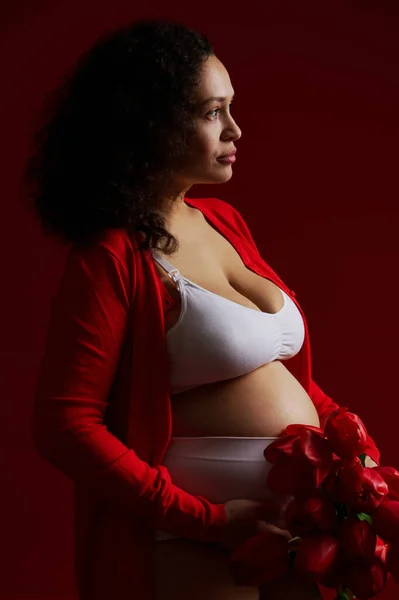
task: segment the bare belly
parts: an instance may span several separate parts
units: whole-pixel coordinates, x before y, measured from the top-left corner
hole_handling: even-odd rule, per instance
[[[303,388],[281,361],[275,360],[243,376],[220,382],[203,385],[179,394],[171,394],[172,420],[172,433],[173,437],[208,436],[263,437],[277,437],[289,423],[300,423],[319,426],[319,419],[313,403]],[[186,227],[176,233],[182,248],[172,259],[165,259],[189,279],[218,295],[246,307],[272,314],[282,309],[283,301],[281,291],[276,284],[246,267],[231,244],[205,222],[200,212],[195,227]],[[179,318],[182,308],[181,293],[165,272],[163,267],[156,262],[156,268],[162,283],[172,298],[173,306],[165,315],[165,334],[173,327]],[[193,233],[200,222],[199,232]]]
[[[219,436],[254,437],[277,437],[289,424],[300,423],[320,427],[320,422],[315,407],[308,394],[281,361],[274,361],[245,375],[225,381],[209,384],[171,396],[172,414],[172,435],[176,437]]]

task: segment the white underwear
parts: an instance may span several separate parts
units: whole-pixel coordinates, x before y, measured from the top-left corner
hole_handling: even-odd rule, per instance
[[[264,458],[263,453],[264,449],[274,441],[277,437],[242,437],[213,436],[209,437],[172,437],[162,464],[168,468],[173,484],[193,495],[201,496],[213,503],[223,503],[231,499],[272,500],[287,502],[289,496],[277,494],[268,489],[266,482],[267,475],[273,465]],[[182,538],[182,536],[170,534],[157,529],[153,534],[156,541]],[[283,527],[283,523],[275,521],[275,525]]]

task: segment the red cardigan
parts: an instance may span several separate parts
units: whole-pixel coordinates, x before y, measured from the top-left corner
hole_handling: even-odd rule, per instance
[[[211,504],[204,498],[191,495],[173,484],[162,461],[171,436],[171,413],[164,317],[170,298],[157,273],[151,252],[139,249],[137,234],[131,236],[123,229],[109,229],[96,242],[85,248],[74,244],[69,251],[57,293],[52,300],[50,321],[36,390],[33,424],[33,441],[40,455],[74,481],[75,554],[75,571],[80,600],[153,600],[151,562],[153,528],[210,541],[225,522],[224,504]],[[337,406],[312,379],[310,342],[306,318],[294,294],[261,257],[243,217],[231,204],[216,198],[186,199],[187,204],[199,209],[211,225],[232,244],[248,268],[279,285],[297,304],[305,323],[305,341],[299,353],[284,363],[311,397],[323,426],[326,416]],[[367,454],[379,464],[380,453],[369,436]]]

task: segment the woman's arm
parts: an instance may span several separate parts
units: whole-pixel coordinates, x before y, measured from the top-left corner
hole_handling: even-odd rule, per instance
[[[104,417],[108,404],[108,398],[128,332],[129,322],[129,277],[118,260],[104,245],[94,244],[89,248],[70,251],[59,287],[51,305],[51,314],[35,397],[33,423],[33,440],[38,453],[66,475],[82,485],[90,487],[118,510],[141,516],[150,526],[203,539],[211,537],[215,526],[224,525],[226,520],[224,504],[210,504],[206,499],[189,494],[172,483],[168,470],[163,466],[151,467],[109,431],[104,423]]]

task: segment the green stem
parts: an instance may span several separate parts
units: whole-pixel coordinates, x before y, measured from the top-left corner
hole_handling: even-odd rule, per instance
[[[343,583],[336,590],[337,594],[336,598],[333,600],[349,600],[356,599],[356,596],[352,593],[350,589],[346,587],[345,588]]]
[[[372,522],[372,518],[368,513],[360,512],[355,514],[359,520],[366,520],[371,526]]]
[[[338,591],[338,594],[335,600],[350,600],[349,596],[345,593],[341,591]]]

